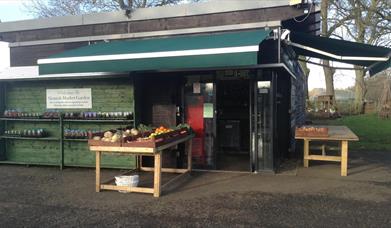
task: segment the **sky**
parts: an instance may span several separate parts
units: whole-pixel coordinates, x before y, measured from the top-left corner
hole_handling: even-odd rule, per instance
[[[23,8],[23,3],[28,2],[28,0],[0,0],[0,19],[2,22],[13,21],[19,20],[32,19],[32,16],[25,12]],[[309,85],[309,89],[318,88],[325,88],[325,83],[323,71],[322,67],[314,65],[309,64],[310,74],[308,83]],[[354,71],[341,70],[337,70],[334,80],[334,84],[335,88],[345,88],[350,87],[354,85]],[[0,42],[0,70],[4,68],[9,66],[9,51],[8,44],[4,42]],[[343,64],[339,64],[335,63],[335,66],[352,67],[351,65]],[[311,61],[319,62],[315,59],[314,60],[311,59]]]

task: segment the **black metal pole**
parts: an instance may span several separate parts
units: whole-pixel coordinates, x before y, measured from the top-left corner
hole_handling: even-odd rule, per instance
[[[272,74],[271,86],[270,97],[270,117],[269,121],[270,125],[270,134],[271,136],[270,149],[268,152],[267,165],[272,171],[275,169],[274,164],[274,153],[276,153],[279,151],[275,151],[276,147],[275,148],[276,138],[276,119],[277,115],[276,110],[276,101],[277,81],[277,74],[273,69]]]
[[[278,51],[277,55],[278,53],[277,60],[279,64],[281,61],[281,27],[278,27]]]
[[[255,141],[254,130],[254,125],[253,121],[254,117],[253,102],[254,102],[253,97],[253,90],[254,78],[250,73],[249,86],[249,121],[250,147],[250,168],[251,172],[255,172],[255,146],[254,139]]]
[[[257,82],[259,79],[260,70],[257,70],[257,73],[255,78],[252,84],[253,100],[253,108],[253,129],[254,129],[253,133],[253,137],[254,155],[253,153],[254,159],[254,171],[256,174],[259,170],[259,155],[260,153],[258,144],[259,138],[259,125],[258,120],[259,122],[258,114],[259,116],[258,103],[258,91]]]

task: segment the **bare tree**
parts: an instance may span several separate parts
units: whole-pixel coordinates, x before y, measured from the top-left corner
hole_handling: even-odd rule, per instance
[[[353,20],[353,14],[339,14],[337,11],[338,9],[336,5],[338,1],[347,1],[345,0],[321,0],[321,16],[322,20],[321,25],[321,35],[325,37],[337,37],[340,39],[345,39],[339,35],[335,32],[344,25],[348,21]],[[326,86],[326,95],[332,95],[335,100],[334,79],[334,75],[336,71],[336,68],[332,67],[329,60],[322,60],[323,69],[325,78]]]
[[[57,16],[78,15],[87,13],[100,12],[105,12],[114,11],[122,9],[131,10],[137,8],[143,8],[167,5],[171,5],[178,4],[184,2],[184,0],[32,0],[25,3],[24,6],[25,10],[36,17],[41,17],[41,18]],[[192,2],[197,2],[202,0],[192,0]]]
[[[334,84],[333,79],[335,71],[335,70],[330,67],[330,61],[328,60],[322,60],[323,67],[325,79],[326,87],[326,94],[335,97]],[[332,32],[329,28],[329,22],[328,18],[330,5],[330,1],[328,0],[322,0],[321,3],[321,16],[322,20],[321,25],[321,34],[322,36],[329,37],[333,31]]]
[[[300,59],[299,57],[299,63],[304,73],[305,81],[305,96],[306,100],[309,100],[308,82],[309,74],[310,74],[310,70],[307,65],[307,63],[305,59],[305,57],[301,57]],[[305,61],[302,60],[304,59]]]
[[[338,1],[333,1],[333,5],[335,8],[335,18],[346,18],[339,33],[340,36],[347,40],[352,40],[356,42],[369,44],[387,46],[391,45],[391,2],[388,0],[343,0]],[[355,88],[355,111],[361,113],[363,109],[363,103],[365,98],[366,88],[364,79],[365,75],[364,70],[360,66],[355,66],[355,73],[356,77]]]

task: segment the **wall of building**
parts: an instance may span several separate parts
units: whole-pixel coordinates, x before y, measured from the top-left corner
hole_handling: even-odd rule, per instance
[[[68,26],[30,30],[2,32],[2,40],[13,43],[18,42],[41,40],[94,36],[131,33],[158,31],[170,30],[188,28],[197,28],[213,26],[240,24],[255,22],[276,21],[280,21],[303,15],[303,10],[288,6],[282,6],[271,8],[265,8],[208,14],[202,14],[202,10],[198,15],[170,17],[154,19],[148,19],[136,21],[129,20],[129,21],[96,24],[73,26]],[[124,20],[127,17],[123,15]]]
[[[187,29],[197,29],[190,34],[199,33],[207,28],[211,28],[217,26],[227,26],[224,31],[234,30],[228,26],[237,26],[233,29],[246,29],[247,24],[256,23],[263,23],[261,27],[269,27],[278,26],[281,21],[287,21],[294,17],[299,17],[303,15],[303,10],[289,6],[277,6],[279,7],[252,9],[228,12],[183,16],[141,20],[133,21],[134,20],[97,24],[92,24],[73,26],[56,27],[16,31],[0,32],[0,40],[10,42],[11,66],[23,66],[36,65],[38,59],[47,57],[56,53],[87,45],[92,42],[115,39],[124,39],[150,37],[173,35],[179,35]],[[311,23],[307,21],[313,21],[311,16],[311,20],[306,21],[305,24]],[[307,29],[304,25],[303,30]],[[166,33],[172,31],[169,35]]]
[[[75,112],[86,111],[108,112],[129,111],[134,112],[134,100],[133,83],[131,78],[99,79],[69,80],[33,81],[19,81],[2,83],[5,88],[5,97],[2,99],[5,104],[2,111],[5,109],[18,109],[25,112],[37,112],[41,113],[46,111],[46,89],[87,88],[92,88],[92,102],[93,106],[91,110],[60,110],[63,111],[71,111]],[[55,165],[59,163],[61,158],[60,141],[22,140],[4,139],[6,148],[2,148],[3,160],[14,162],[45,164]],[[93,166],[95,163],[95,155],[88,150],[87,142],[64,141],[64,162],[66,166]],[[49,132],[51,137],[60,138],[60,127],[58,122],[1,121],[1,126],[9,130],[13,129],[18,130],[34,128],[43,128]],[[64,128],[75,129],[107,130],[125,126],[126,124],[78,122],[68,122],[64,121]],[[104,156],[102,162],[105,167],[127,167],[132,166],[134,162],[132,157]]]
[[[300,70],[301,74],[296,74],[296,80],[292,80],[291,89],[291,139],[292,137],[291,144],[292,155],[296,156],[300,153],[301,149],[300,144],[296,144],[295,135],[295,131],[296,127],[303,125],[305,123],[306,113],[306,85],[305,87],[306,82],[305,77],[302,71]]]
[[[37,60],[41,58],[45,58],[49,56],[69,50],[77,48],[88,45],[88,42],[76,42],[72,43],[62,43],[58,44],[40,45],[28,46],[18,47],[14,47],[10,48],[10,67],[25,66],[32,66],[37,65]]]

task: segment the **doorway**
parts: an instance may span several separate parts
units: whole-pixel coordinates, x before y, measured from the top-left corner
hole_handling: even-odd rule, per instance
[[[251,171],[250,160],[250,106],[250,93],[249,95],[250,87],[249,80],[243,79],[238,79],[234,80],[221,80],[217,81],[216,98],[216,114],[217,134],[216,157],[216,170],[237,171]]]
[[[277,111],[275,99],[276,89],[276,73],[270,70],[261,70],[248,73],[247,77],[228,77],[216,76],[190,77],[186,78],[185,95],[185,120],[193,129],[196,135],[193,141],[193,168],[230,171],[256,172],[262,170],[273,170],[275,160],[273,151],[278,147],[276,137],[277,132],[274,128],[276,120],[275,115]]]

